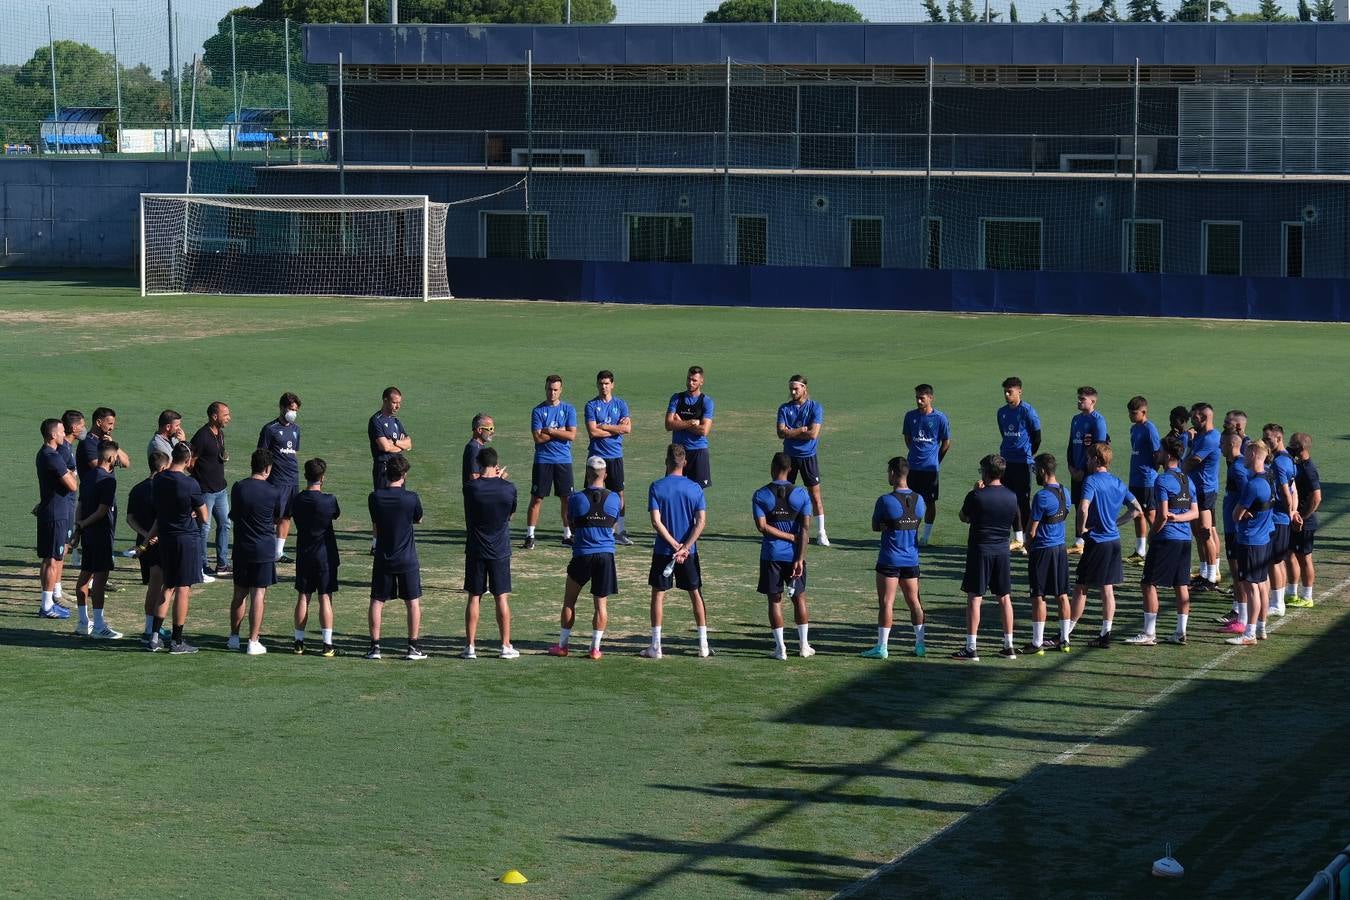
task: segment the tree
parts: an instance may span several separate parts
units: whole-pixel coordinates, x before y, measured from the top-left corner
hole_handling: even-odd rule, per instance
[[[1101,6],[1097,9],[1090,12],[1083,17],[1084,22],[1102,23],[1119,21],[1119,16],[1115,6],[1115,0],[1103,0]]]
[[[1316,20],[1320,22],[1330,22],[1335,20],[1335,9],[1334,0],[1316,0],[1312,12]]]
[[[937,0],[923,0],[923,7],[931,22],[945,22],[946,20],[938,3]]]
[[[851,5],[833,0],[779,0],[777,18],[779,22],[864,22],[860,13]],[[772,21],[772,0],[725,0],[718,7],[705,15],[704,23],[767,22]]]
[[[1171,21],[1184,22],[1200,22],[1207,21],[1206,8],[1206,0],[1183,0],[1173,17]],[[1228,19],[1232,19],[1234,15],[1230,6],[1223,0],[1210,0],[1209,4],[1210,18],[1215,21],[1220,20],[1221,15]]]
[[[972,22],[979,21],[979,17],[976,15],[973,4],[973,0],[960,0],[960,13],[962,22]]]
[[[1258,14],[1259,18],[1263,21],[1271,22],[1282,21],[1286,21],[1290,18],[1283,14],[1282,10],[1277,0],[1261,0],[1259,7]]]
[[[1297,17],[1299,21],[1307,22],[1312,20],[1312,12],[1306,0],[1298,0],[1298,10]]]
[[[1015,2],[1010,2],[1009,11],[1009,21],[1014,23],[1019,21],[1018,14]]]
[[[1066,8],[1067,13],[1057,8],[1054,11],[1059,20],[1063,22],[1081,22],[1081,8],[1079,0],[1069,0]]]
[[[1162,9],[1158,0],[1128,0],[1126,19],[1131,22],[1161,22],[1167,19],[1166,13]]]

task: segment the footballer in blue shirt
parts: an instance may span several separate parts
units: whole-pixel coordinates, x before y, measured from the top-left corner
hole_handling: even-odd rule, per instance
[[[1148,400],[1138,395],[1128,400],[1127,411],[1131,423],[1130,436],[1131,455],[1129,464],[1128,483],[1131,493],[1139,503],[1145,515],[1136,521],[1136,543],[1135,550],[1126,561],[1136,565],[1143,565],[1148,546],[1146,534],[1148,514],[1152,508],[1154,484],[1157,478],[1158,454],[1162,445],[1157,429],[1148,418]]]
[[[686,476],[706,490],[711,485],[711,471],[708,438],[713,426],[715,406],[712,398],[703,393],[704,371],[701,366],[694,365],[688,368],[685,391],[672,395],[669,401],[665,421],[665,429],[672,434],[672,440],[685,447],[687,457]]]
[[[1020,378],[1011,375],[1002,382],[1005,404],[998,409],[996,417],[1001,439],[999,454],[1005,461],[1004,485],[1014,492],[1018,501],[1019,518],[1009,550],[1025,552],[1025,531],[1030,520],[1030,505],[1033,463],[1041,442],[1041,422],[1035,409],[1022,399],[1023,384]]]
[[[625,436],[631,432],[632,424],[628,405],[625,400],[614,396],[614,374],[608,370],[602,370],[596,375],[597,396],[585,404],[584,417],[589,440],[588,456],[598,456],[606,460],[606,489],[616,492],[620,495],[621,511],[615,528],[617,545],[630,546],[634,543],[627,534],[625,523],[626,503],[624,493],[625,481],[623,447]]]
[[[770,465],[771,482],[756,491],[752,498],[752,515],[757,529],[762,536],[759,577],[757,591],[767,597],[769,616],[775,646],[773,657],[784,661],[787,657],[781,601],[785,591],[793,603],[799,641],[799,655],[805,658],[816,654],[808,640],[809,623],[807,606],[805,557],[807,540],[807,512],[810,508],[810,497],[804,489],[793,486],[787,478],[792,462],[785,452],[773,454]]]
[[[1042,453],[1035,457],[1035,479],[1041,488],[1031,501],[1028,525],[1029,542],[1028,576],[1032,606],[1032,641],[1020,651],[1027,655],[1043,655],[1046,649],[1057,649],[1063,652],[1070,652],[1069,636],[1072,629],[1071,609],[1069,600],[1070,584],[1068,560],[1065,544],[1065,526],[1071,504],[1068,489],[1057,480],[1057,460],[1052,454]],[[1051,596],[1059,602],[1059,641],[1046,641],[1044,631],[1047,619],[1047,600]]]
[[[799,472],[812,500],[813,512],[817,521],[818,545],[828,547],[829,543],[825,528],[825,517],[820,485],[821,479],[818,461],[818,440],[823,421],[823,410],[820,404],[809,397],[807,378],[795,373],[789,380],[790,401],[779,406],[777,417],[777,435],[783,442],[783,450],[791,458],[792,466],[787,479],[795,485]]]
[[[1188,458],[1183,462],[1183,468],[1196,484],[1200,517],[1191,523],[1196,546],[1201,559],[1200,572],[1191,585],[1193,591],[1204,593],[1214,590],[1219,580],[1219,540],[1215,524],[1215,513],[1221,456],[1220,433],[1214,426],[1214,410],[1210,404],[1201,402],[1191,405],[1191,418],[1195,431]]]
[[[261,428],[257,447],[270,451],[272,461],[271,472],[268,481],[281,492],[283,500],[283,516],[277,527],[275,542],[275,558],[277,562],[294,562],[284,555],[284,545],[290,529],[293,499],[299,491],[299,472],[298,455],[300,448],[300,429],[297,422],[301,401],[297,394],[285,391],[278,400],[278,415]]]
[[[1273,528],[1271,546],[1270,591],[1270,615],[1282,616],[1286,613],[1285,600],[1289,582],[1288,561],[1290,556],[1293,521],[1298,515],[1298,500],[1296,492],[1296,468],[1294,459],[1286,448],[1283,425],[1268,423],[1263,428],[1263,439],[1271,451],[1268,465],[1274,487]]]
[[[1175,591],[1177,606],[1177,627],[1168,642],[1185,645],[1190,606],[1189,593],[1191,546],[1191,533],[1188,523],[1199,515],[1194,482],[1179,468],[1183,452],[1181,440],[1170,436],[1162,441],[1159,453],[1163,463],[1163,472],[1157,476],[1153,489],[1153,501],[1145,511],[1145,518],[1149,520],[1149,548],[1141,581],[1144,609],[1144,628],[1142,632],[1125,640],[1127,644],[1149,646],[1157,644],[1156,624],[1160,606],[1159,588],[1170,587]]]
[[[1242,634],[1228,639],[1228,643],[1240,646],[1250,646],[1265,638],[1269,598],[1270,537],[1273,527],[1273,513],[1275,497],[1272,474],[1267,471],[1269,448],[1263,441],[1254,441],[1246,448],[1245,461],[1251,475],[1244,488],[1234,514],[1237,530],[1237,575],[1234,586],[1239,598],[1245,602]]]
[[[549,656],[568,656],[570,636],[575,620],[575,606],[582,588],[589,584],[594,604],[593,627],[589,656],[594,661],[602,658],[601,644],[607,621],[607,598],[619,592],[614,557],[614,528],[620,509],[619,495],[604,488],[606,463],[603,458],[592,456],[586,460],[585,488],[568,497],[566,509],[567,521],[576,526],[572,557],[567,568],[564,602],[560,620],[561,629],[559,642],[547,649]]]
[[[1071,480],[1071,497],[1075,511],[1075,534],[1079,535],[1069,553],[1080,554],[1084,552],[1084,543],[1082,539],[1083,525],[1080,513],[1083,483],[1091,468],[1087,452],[1096,444],[1109,443],[1109,434],[1105,418],[1096,411],[1099,392],[1092,386],[1080,386],[1077,391],[1077,413],[1071,421],[1067,458]]]
[[[652,483],[649,489],[648,506],[655,537],[648,582],[651,589],[651,615],[652,637],[650,645],[639,653],[641,657],[653,659],[662,659],[662,640],[663,604],[666,593],[673,587],[685,590],[691,599],[699,644],[699,657],[706,658],[714,654],[708,645],[706,612],[701,590],[702,581],[696,542],[706,526],[706,503],[702,487],[683,475],[687,457],[683,446],[671,442],[666,451],[666,476]]]
[[[908,482],[910,488],[924,498],[926,508],[922,535],[919,540],[919,546],[926,546],[929,542],[937,510],[940,464],[950,448],[950,424],[946,415],[933,407],[933,386],[925,383],[915,386],[915,408],[906,413],[903,422],[903,436],[907,448],[910,471]]]
[[[907,487],[909,466],[905,458],[896,456],[888,461],[887,476],[892,490],[876,499],[872,518],[872,530],[881,534],[879,553],[875,568],[878,603],[878,637],[876,645],[860,653],[863,658],[888,659],[888,643],[893,621],[893,608],[897,593],[901,594],[909,609],[915,640],[914,655],[925,656],[925,618],[920,599],[920,575],[917,536],[924,512],[924,499]]]
[[[545,380],[545,400],[533,408],[531,420],[531,433],[534,445],[530,503],[527,508],[527,533],[522,548],[527,550],[535,548],[535,532],[543,501],[551,492],[560,499],[563,528],[562,545],[572,546],[572,534],[567,517],[567,502],[573,488],[572,445],[577,433],[577,415],[574,407],[562,401],[563,381],[560,375],[550,373]]]
[[[1083,523],[1078,532],[1078,538],[1085,543],[1076,573],[1072,620],[1076,623],[1084,614],[1089,588],[1098,588],[1101,594],[1103,612],[1100,634],[1087,645],[1102,649],[1110,649],[1115,608],[1114,587],[1124,581],[1117,516],[1122,507],[1128,509],[1130,519],[1136,519],[1143,515],[1140,504],[1129,491],[1128,485],[1110,472],[1113,452],[1108,443],[1094,443],[1087,451],[1086,460],[1089,470],[1082,487],[1082,496],[1078,503],[1079,518]]]

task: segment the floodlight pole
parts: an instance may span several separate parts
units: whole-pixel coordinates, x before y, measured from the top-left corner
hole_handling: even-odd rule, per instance
[[[59,121],[59,113],[57,95],[57,80],[54,45],[52,27],[51,6],[47,5],[47,17],[49,48],[49,58],[51,75],[53,120],[53,133],[59,135],[60,130]]]
[[[293,125],[292,108],[290,61],[289,48],[289,17],[285,17],[283,26],[285,70],[286,93],[287,127],[290,138],[288,142],[290,146],[292,160],[294,162],[297,142],[296,133]]]
[[[771,22],[776,23],[778,22],[778,0],[772,0],[771,11]]]
[[[343,94],[344,85],[343,70],[343,54],[339,51],[338,56],[338,110],[339,118],[338,123],[339,145],[338,169],[339,177],[339,193],[345,196],[345,112]]]
[[[731,143],[730,139],[731,121],[731,57],[729,55],[726,59],[725,82],[724,125],[723,205],[724,209],[724,262],[732,264],[732,239],[731,230],[732,218],[730,204],[729,169]]]
[[[235,15],[231,14],[230,19],[231,59],[231,76],[233,107],[233,133],[231,137],[231,157],[235,145],[238,141],[240,122],[240,100],[237,79],[237,53]]]
[[[1132,154],[1131,203],[1130,225],[1128,243],[1128,271],[1132,273],[1137,270],[1136,250],[1137,242],[1137,197],[1139,164],[1138,143],[1140,97],[1140,59],[1136,57],[1134,69],[1134,94]]]
[[[924,238],[925,256],[922,267],[927,267],[932,253],[931,241],[932,195],[932,154],[934,91],[934,59],[930,57],[928,63],[928,76],[926,142],[925,212],[924,217]]]
[[[369,0],[365,0],[364,5],[364,13],[363,24],[370,24],[370,4]]]
[[[192,183],[191,170],[193,143],[193,136],[195,121],[195,106],[197,83],[197,72],[198,56],[194,53],[192,61],[192,81],[190,98],[188,132],[186,149],[187,153],[185,193],[190,195],[192,191]]]
[[[120,65],[118,61],[118,53],[117,30],[115,8],[111,8],[112,37],[113,47],[113,64],[115,80],[115,88],[117,112],[117,148],[120,153],[122,147],[121,143],[123,126],[122,115],[122,97],[120,79]]]
[[[565,5],[565,24],[571,24],[572,18],[572,5],[571,0],[566,0]]]
[[[174,114],[175,108],[181,112],[181,107],[175,105],[176,62],[175,52],[174,17],[172,0],[166,0],[168,28],[168,54],[169,58],[168,81],[168,87],[170,94],[170,158],[176,153],[177,135],[177,130],[181,117]]]
[[[527,234],[527,259],[533,259],[533,243],[530,239],[530,190],[533,165],[533,149],[534,145],[533,122],[533,76],[532,49],[527,49],[527,94],[526,99],[527,161],[527,168],[525,180],[524,200]]]

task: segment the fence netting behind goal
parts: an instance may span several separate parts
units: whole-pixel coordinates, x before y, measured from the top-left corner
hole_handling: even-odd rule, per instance
[[[450,298],[444,241],[447,204],[427,203],[420,197],[336,196],[290,196],[146,195],[143,199],[143,261],[145,294],[199,293],[245,295],[319,295],[409,298]]]

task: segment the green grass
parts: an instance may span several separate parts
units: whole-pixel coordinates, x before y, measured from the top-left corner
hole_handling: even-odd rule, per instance
[[[0,838],[8,891],[24,895],[212,895],[665,896],[830,895],[907,850],[900,866],[864,888],[876,895],[1292,895],[1346,842],[1348,618],[1342,596],[1288,618],[1260,648],[1231,654],[1208,624],[1221,602],[1197,602],[1190,645],[960,664],[945,659],[962,632],[960,499],[980,456],[994,449],[1001,378],[1020,374],[1054,452],[1062,451],[1077,384],[1094,383],[1118,444],[1126,436],[1125,400],[1144,392],[1160,413],[1201,398],[1314,434],[1325,490],[1319,584],[1328,589],[1349,576],[1345,517],[1350,450],[1334,389],[1344,384],[1345,329],[1321,325],[488,303],[396,303],[314,299],[150,298],[100,276],[81,280],[0,281],[0,381],[6,388],[0,483]],[[132,642],[78,642],[65,624],[36,619],[32,460],[39,420],[69,407],[115,406],[119,437],[139,461],[159,410],[177,407],[195,429],[212,399],[231,404],[232,479],[282,390],[302,395],[303,456],[322,455],[345,510],[338,660],[287,654],[293,593],[273,588],[265,630],[273,654],[257,660],[224,653],[228,584],[198,589],[188,627],[205,651],[188,659],[149,656]],[[528,414],[551,370],[566,377],[566,398],[581,408],[599,368],[612,368],[636,418],[627,456],[635,548],[623,552],[603,663],[541,656],[555,639],[566,554],[557,544],[557,503],[545,506],[540,549],[515,558],[514,631],[522,660],[462,662],[460,454],[474,412],[496,416],[499,450],[518,482],[529,477]],[[772,662],[747,504],[775,448],[773,414],[798,370],[827,410],[821,459],[833,549],[809,551],[815,659]],[[704,365],[718,409],[704,566],[716,659],[698,661],[683,595],[668,598],[665,661],[634,658],[647,639],[645,484],[661,474],[663,405],[691,362]],[[870,511],[917,382],[931,381],[955,431],[934,547],[923,559],[930,656],[907,657],[908,628],[897,627],[889,662],[858,660],[875,635]],[[390,382],[405,393],[403,419],[416,440],[411,480],[428,514],[419,534],[430,662],[364,662],[367,556],[361,515],[370,471],[364,424]],[[115,572],[109,620],[132,635],[140,629],[141,590],[132,566]],[[1168,839],[1189,871],[1181,885],[1156,885],[1146,873]],[[1139,625],[1138,587],[1123,588],[1118,631]],[[386,645],[401,647],[402,610],[386,614]],[[511,867],[532,879],[520,890],[492,882]],[[486,615],[479,648],[495,646],[495,627]]]

